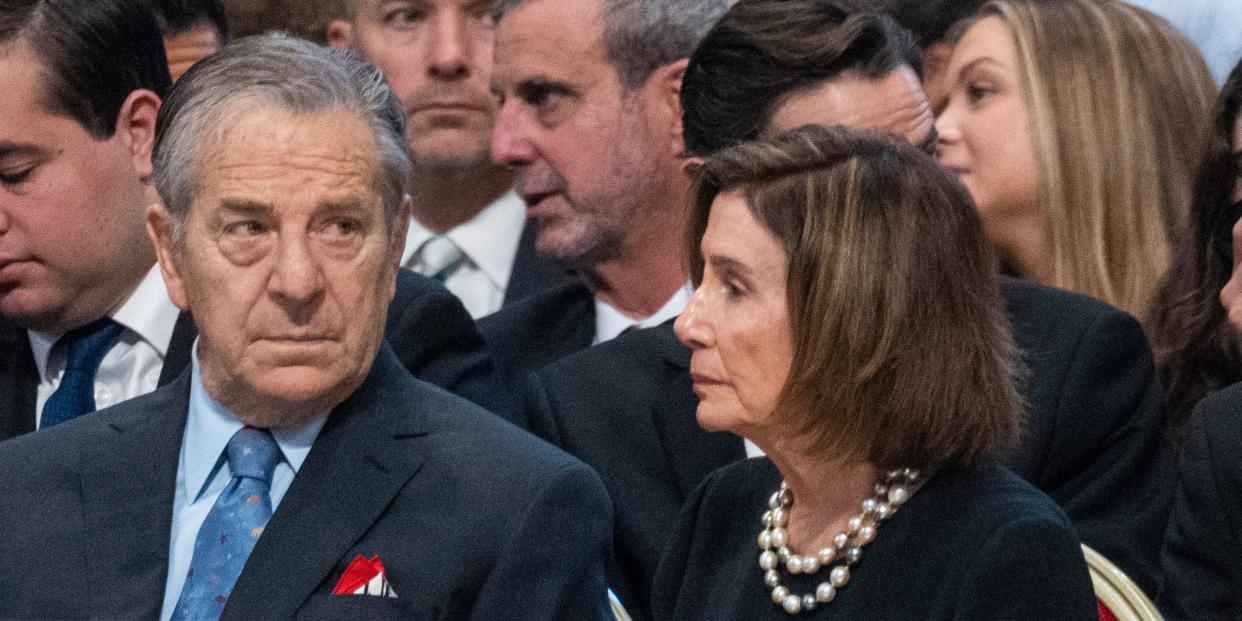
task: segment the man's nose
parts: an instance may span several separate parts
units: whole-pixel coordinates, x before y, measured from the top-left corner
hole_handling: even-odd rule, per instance
[[[519,106],[511,101],[506,101],[497,110],[491,141],[491,155],[494,162],[511,168],[531,163],[537,156],[536,150],[526,133]]]
[[[280,239],[269,281],[269,292],[282,301],[299,304],[314,300],[324,289],[324,275],[319,261],[312,252],[310,240],[303,236]]]
[[[446,9],[436,12],[432,25],[434,31],[433,42],[429,51],[430,59],[428,70],[431,77],[443,80],[459,80],[470,76],[472,59],[468,40],[469,18],[460,10]]]

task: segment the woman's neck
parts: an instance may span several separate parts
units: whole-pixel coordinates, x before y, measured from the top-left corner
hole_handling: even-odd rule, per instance
[[[846,530],[849,520],[860,513],[862,502],[872,494],[879,473],[876,467],[867,463],[848,463],[777,452],[769,455],[783,476],[793,494],[794,503],[789,512],[787,531],[791,549],[805,555],[831,544],[833,537]]]

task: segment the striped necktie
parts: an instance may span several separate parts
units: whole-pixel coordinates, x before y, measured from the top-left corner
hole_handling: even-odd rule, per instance
[[[436,235],[426,240],[414,255],[413,267],[414,271],[434,278],[443,283],[465,263],[466,257],[460,248],[449,238],[443,235]]]

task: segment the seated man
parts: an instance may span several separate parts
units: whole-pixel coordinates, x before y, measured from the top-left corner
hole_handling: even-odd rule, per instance
[[[378,71],[344,54],[283,36],[242,40],[201,63],[178,83],[159,116],[154,179],[163,201],[148,208],[148,227],[172,301],[193,315],[199,333],[190,369],[164,388],[112,408],[0,444],[0,467],[23,474],[0,480],[0,618],[286,619],[290,618],[603,619],[608,609],[602,567],[609,548],[610,506],[598,478],[588,467],[466,401],[409,376],[383,338],[386,311],[394,291],[409,209],[409,162],[399,105]]]
[[[145,208],[159,199],[151,182],[151,154],[157,111],[171,83],[157,20],[142,0],[21,0],[0,5],[0,119],[0,242],[0,440],[34,431],[151,391],[175,378],[189,363],[195,324],[168,299],[144,225]],[[409,372],[503,415],[511,405],[482,338],[458,300],[433,279],[406,273],[398,277],[396,300],[390,307],[386,337]]]
[[[1031,371],[1025,393],[1029,409],[1022,441],[1006,459],[1006,465],[1057,501],[1075,525],[1082,540],[1115,561],[1151,594],[1155,594],[1157,555],[1171,501],[1171,481],[1160,442],[1163,404],[1149,348],[1136,320],[1110,306],[1083,296],[1003,277],[1000,285],[1009,320]],[[690,59],[682,89],[686,146],[689,153],[706,154],[740,141],[783,132],[805,124],[841,124],[890,131],[924,147],[931,145],[932,120],[915,71],[920,57],[909,36],[884,16],[852,12],[821,0],[739,0],[708,34]],[[689,367],[690,353],[674,336],[671,324],[635,332],[550,365],[533,376],[525,397],[533,431],[594,466],[610,489],[615,509],[613,585],[632,612],[648,599],[648,590],[672,523],[686,497],[712,471],[757,451],[733,433],[708,433],[698,426]]]

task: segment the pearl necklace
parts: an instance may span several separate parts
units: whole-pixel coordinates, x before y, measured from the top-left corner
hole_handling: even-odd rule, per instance
[[[757,540],[760,551],[759,566],[764,572],[764,585],[771,590],[772,603],[780,606],[791,615],[813,610],[820,604],[830,603],[849,581],[851,568],[861,557],[862,547],[874,539],[879,523],[891,517],[895,511],[909,499],[911,486],[919,479],[919,471],[908,468],[891,471],[877,481],[872,494],[862,502],[862,512],[848,519],[847,530],[836,535],[831,545],[820,549],[816,554],[800,555],[788,548],[786,526],[794,495],[784,480],[769,500],[769,509],[762,516],[763,527]],[[814,574],[822,569],[831,567],[828,579],[817,586],[814,594],[796,595],[781,583],[779,567],[782,562],[788,574]]]

